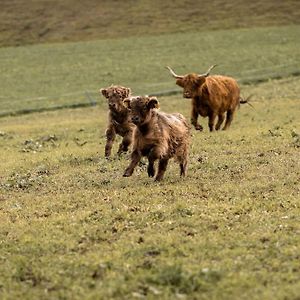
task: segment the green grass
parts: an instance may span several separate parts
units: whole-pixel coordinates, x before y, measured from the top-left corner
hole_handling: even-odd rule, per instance
[[[299,102],[300,77],[295,77],[300,70],[299,0],[276,1],[214,0],[209,2],[181,1],[117,1],[90,1],[86,3],[70,0],[57,3],[53,1],[12,1],[3,1],[0,12],[0,45],[7,48],[0,48],[0,114],[22,110],[45,108],[95,101],[100,105],[94,107],[0,118],[0,141],[1,157],[0,182],[0,299],[250,299],[299,299],[300,289],[300,228],[299,224],[300,166],[299,156],[300,142]],[[164,67],[170,64],[177,73],[202,72],[216,62],[219,66],[212,73],[227,74],[251,85],[241,85],[242,96],[253,94],[252,107],[245,105],[241,106],[228,132],[208,133],[207,120],[200,120],[205,129],[202,134],[193,130],[187,178],[179,178],[179,168],[173,161],[169,164],[164,181],[157,183],[147,177],[145,159],[136,169],[132,177],[123,179],[122,174],[129,163],[129,154],[118,158],[116,154],[118,140],[114,146],[112,160],[104,159],[105,131],[107,119],[106,101],[98,95],[98,89],[114,83],[130,86],[135,94],[145,94],[176,89],[175,83]],[[169,112],[179,111],[189,119],[190,103],[179,95],[159,98],[162,110]],[[42,45],[24,46],[24,44],[46,43]],[[62,43],[67,41],[82,41],[77,43]],[[283,79],[268,80],[275,77]]]
[[[300,5],[298,0],[266,0],[262,1],[256,0],[249,1],[245,0],[231,0],[230,2],[222,0],[201,1],[183,0],[167,0],[163,1],[153,0],[126,1],[94,0],[83,2],[76,0],[66,0],[62,1],[54,0],[45,0],[41,1],[31,0],[12,0],[1,2],[0,19],[0,46],[18,46],[26,44],[64,42],[126,37],[131,36],[142,36],[193,31],[204,31],[208,30],[289,25],[294,24],[300,24]]]
[[[300,290],[300,270],[299,259],[300,231],[299,222],[300,166],[299,155],[300,139],[299,106],[300,78],[289,78],[241,88],[246,94],[255,93],[254,110],[246,104],[240,108],[229,131],[210,134],[207,129],[207,120],[201,122],[205,127],[204,133],[193,132],[188,174],[186,178],[179,178],[179,167],[171,161],[163,182],[156,183],[146,175],[146,164],[141,164],[130,178],[123,178],[122,173],[129,162],[128,156],[116,157],[117,144],[111,160],[104,160],[106,109],[104,105],[91,108],[0,118],[0,144],[2,157],[0,179],[0,299],[133,299],[137,298],[162,299],[298,299]],[[178,95],[160,99],[162,111],[181,111],[188,119],[190,103]]]
[[[299,52],[300,42],[300,26],[278,27],[211,31],[206,32],[169,34],[157,36],[135,37],[114,40],[112,39],[78,43],[43,45],[0,49],[0,63],[2,70],[0,77],[1,84],[0,105],[0,111],[4,113],[27,109],[33,109],[93,101],[100,102],[105,100],[98,95],[99,88],[112,84],[120,84],[131,87],[135,94],[148,94],[160,91],[176,89],[175,82],[164,66],[171,65],[178,73],[203,72],[211,65],[216,63],[220,65],[211,73],[227,74],[239,79],[247,81],[276,77],[284,77],[294,73],[299,73],[300,65],[300,56]]]

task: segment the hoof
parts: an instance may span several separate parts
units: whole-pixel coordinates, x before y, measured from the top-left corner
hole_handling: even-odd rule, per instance
[[[201,125],[197,125],[196,127],[195,125],[195,129],[199,131],[203,131],[203,127]]]

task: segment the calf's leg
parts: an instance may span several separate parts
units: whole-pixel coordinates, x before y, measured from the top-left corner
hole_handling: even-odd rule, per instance
[[[131,155],[131,162],[130,164],[125,171],[123,175],[124,177],[128,177],[131,176],[134,170],[134,169],[140,160],[142,156],[140,152],[136,150],[134,150]]]
[[[180,162],[180,176],[185,177],[186,174],[187,162],[185,159],[184,161]]]
[[[160,156],[156,153],[156,149],[154,148],[152,148],[148,155],[148,162],[149,162],[147,170],[149,178],[150,177],[154,177],[155,173],[154,163],[159,157]]]
[[[159,181],[162,180],[168,164],[168,159],[160,159],[159,162],[158,168],[158,172],[156,176],[155,181]]]
[[[113,127],[109,127],[106,131],[106,139],[107,139],[105,147],[105,157],[108,158],[111,154],[111,152],[112,146],[116,136],[116,133]]]
[[[128,147],[129,147],[132,141],[132,132],[129,132],[131,133],[127,133],[123,138],[122,141],[119,146],[119,148],[117,153],[119,156],[122,152],[126,152],[128,151]]]
[[[155,160],[148,158],[149,163],[148,164],[147,172],[149,177],[154,177],[155,173],[155,171],[154,164]]]

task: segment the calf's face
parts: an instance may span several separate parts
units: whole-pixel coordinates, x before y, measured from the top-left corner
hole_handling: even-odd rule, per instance
[[[142,96],[143,97],[139,96],[137,97],[133,97],[129,99],[125,99],[124,101],[124,105],[130,110],[131,119],[133,123],[137,126],[141,126],[149,122],[151,118],[151,111],[153,108],[157,108],[160,106],[156,97]]]
[[[191,74],[186,75],[182,78],[177,79],[176,82],[177,85],[183,88],[183,97],[186,98],[192,98],[196,96],[197,96],[199,88],[205,83],[205,78],[204,76],[200,76],[196,74],[191,73]]]
[[[113,86],[105,89],[101,89],[100,91],[104,97],[108,100],[108,105],[110,110],[116,113],[120,113],[120,112],[124,111],[125,107],[123,103],[123,100],[128,97],[130,93],[130,89],[129,88],[121,87],[115,87]]]

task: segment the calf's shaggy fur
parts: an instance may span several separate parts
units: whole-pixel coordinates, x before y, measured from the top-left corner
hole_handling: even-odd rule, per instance
[[[158,111],[159,104],[157,98],[153,97],[144,96],[142,97],[133,97],[129,99],[125,99],[124,102],[130,110],[132,121],[136,126],[134,133],[133,151],[131,157],[131,163],[125,171],[123,176],[127,177],[132,175],[134,169],[140,160],[142,156],[146,156],[149,162],[147,170],[149,177],[155,176],[155,172],[154,161],[159,160],[157,173],[155,178],[156,182],[162,179],[166,170],[169,159],[174,157],[179,162],[180,168],[180,175],[185,177],[187,165],[190,135],[190,129],[184,117],[180,113],[169,114]]]
[[[213,76],[209,76],[209,73],[214,66],[213,66],[205,73],[200,75],[198,74],[192,73],[182,76],[176,75],[174,71],[169,67],[167,67],[171,73],[176,79],[176,84],[183,88],[183,98],[192,98],[191,122],[194,126],[196,130],[203,130],[203,127],[198,122],[198,117],[199,113],[203,117],[208,117],[208,122],[209,130],[213,131],[214,129],[219,130],[226,117],[225,126],[221,129],[225,130],[228,129],[233,119],[233,117],[237,107],[239,107],[240,103],[245,103],[247,102],[240,97],[240,90],[236,80],[230,77],[218,75]],[[215,126],[215,121],[218,116],[217,124]]]
[[[118,154],[128,151],[128,148],[132,142],[133,131],[135,126],[131,121],[128,108],[124,105],[123,100],[130,96],[131,90],[128,88],[121,86],[113,85],[107,88],[100,89],[100,93],[108,100],[109,113],[108,114],[108,125],[106,131],[106,139],[107,139],[105,147],[105,157],[110,157],[113,143],[117,134],[123,137],[122,141],[119,146]]]

